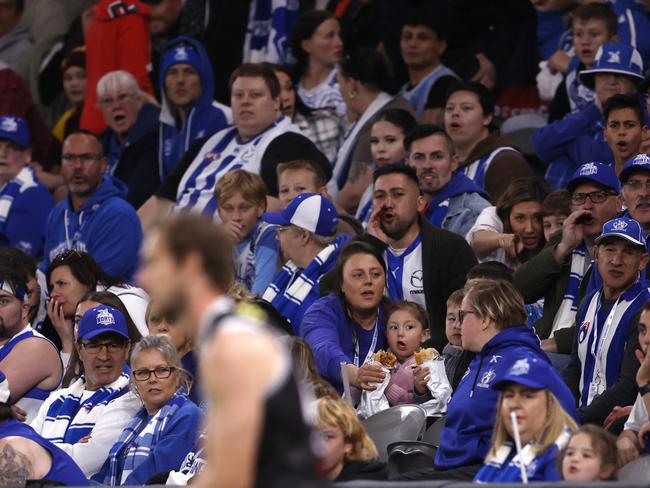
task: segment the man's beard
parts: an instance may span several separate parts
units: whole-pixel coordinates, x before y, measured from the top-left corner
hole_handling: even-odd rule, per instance
[[[381,228],[384,233],[391,239],[397,241],[403,238],[410,229],[413,224],[417,221],[417,215],[414,219],[407,223],[400,225],[395,226],[393,230],[387,230],[382,223]]]

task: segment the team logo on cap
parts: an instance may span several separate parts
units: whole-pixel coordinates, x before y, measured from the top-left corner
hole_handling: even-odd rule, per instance
[[[593,163],[589,163],[582,166],[579,173],[580,176],[588,176],[593,175],[598,173],[598,167]]]
[[[620,50],[618,51],[612,51],[608,52],[608,57],[607,62],[610,63],[614,63],[619,64],[621,63],[620,54]]]
[[[510,374],[517,376],[524,375],[528,374],[530,369],[530,365],[527,358],[525,358],[516,361],[510,370]]]
[[[7,117],[2,120],[2,122],[0,125],[0,129],[6,132],[17,132],[18,130],[18,124],[16,119],[12,117]]]
[[[180,46],[175,49],[174,58],[177,61],[184,61],[188,59],[189,57],[187,53],[186,48],[185,46]]]
[[[650,165],[650,157],[646,154],[640,154],[636,156],[635,156],[632,162],[632,165]]]
[[[625,221],[621,220],[617,221],[612,225],[612,227],[613,229],[619,231],[626,229],[628,225]]]
[[[97,325],[107,326],[111,325],[115,325],[115,319],[113,315],[108,309],[103,309],[98,312],[96,319]]]

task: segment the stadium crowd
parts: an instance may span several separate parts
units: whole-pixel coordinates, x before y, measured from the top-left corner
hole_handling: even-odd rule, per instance
[[[616,480],[617,471],[650,451],[650,238],[650,1],[634,0],[91,0],[0,0],[0,486],[18,486],[35,479],[72,486],[170,484],[212,487],[321,486],[344,480],[473,480],[477,483]],[[401,468],[366,427],[386,411],[414,406],[439,433],[434,444],[418,444],[429,464],[418,469]]]

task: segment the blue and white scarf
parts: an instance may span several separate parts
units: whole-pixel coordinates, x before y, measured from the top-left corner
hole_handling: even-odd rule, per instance
[[[4,185],[0,190],[0,235],[6,236],[6,227],[8,218],[15,198],[21,193],[31,188],[38,186],[38,181],[31,167],[24,167],[15,177]]]
[[[442,228],[449,209],[450,199],[456,196],[468,193],[477,193],[486,199],[489,199],[489,195],[473,181],[465,176],[461,171],[456,171],[450,180],[429,202],[426,212],[426,216],[430,223],[437,227]]]
[[[415,110],[417,117],[421,117],[426,109],[426,104],[428,100],[430,90],[437,80],[444,76],[453,76],[455,79],[459,77],[450,69],[442,64],[440,64],[433,70],[414,87],[410,88],[408,83],[402,87],[399,94],[403,96],[411,105]]]
[[[473,180],[480,188],[485,188],[485,184],[486,174],[495,157],[503,151],[511,151],[520,152],[511,147],[506,146],[500,147],[482,157],[470,164],[460,169],[468,178]]]
[[[291,323],[299,308],[306,302],[312,290],[317,284],[321,276],[333,267],[342,245],[349,240],[349,236],[341,235],[336,237],[332,243],[321,250],[315,258],[302,271],[290,260],[282,267],[271,284],[266,289],[262,298],[272,304],[275,309]],[[293,325],[295,331],[297,326]]]
[[[282,65],[290,64],[293,60],[290,50],[290,37],[293,26],[298,16],[300,4],[298,0],[251,0],[249,17],[243,49],[243,62],[255,63],[264,62],[269,62]]]
[[[188,400],[182,387],[153,417],[149,417],[145,408],[141,409],[126,427],[117,441],[111,448],[107,459],[108,465],[108,470],[102,484],[113,486],[119,485],[141,464],[146,461],[153,447],[157,445],[161,435],[170,420],[182,405]]]
[[[95,407],[103,406],[129,392],[129,380],[130,368],[125,365],[124,369],[116,381],[105,387],[101,387],[91,396],[82,403],[81,399],[86,386],[85,377],[81,377],[67,389],[65,395],[58,398],[49,406],[44,421],[41,435],[54,443],[74,444],[91,433],[102,410]]]

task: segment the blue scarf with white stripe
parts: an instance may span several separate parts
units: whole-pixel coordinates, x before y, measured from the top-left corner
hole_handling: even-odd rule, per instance
[[[449,209],[450,198],[467,193],[477,193],[484,198],[489,200],[489,195],[472,180],[465,176],[462,171],[455,171],[448,183],[435,195],[430,199],[426,212],[426,216],[430,223],[441,229]]]
[[[300,6],[298,0],[252,0],[244,45],[243,62],[249,62],[256,63],[265,61],[282,65],[290,64],[292,60],[290,50],[290,37],[293,26],[298,16]]]

